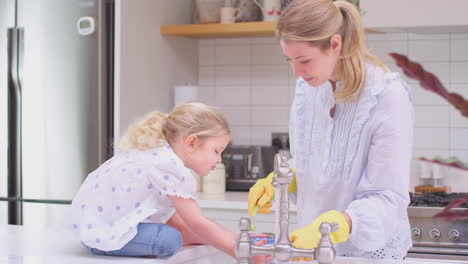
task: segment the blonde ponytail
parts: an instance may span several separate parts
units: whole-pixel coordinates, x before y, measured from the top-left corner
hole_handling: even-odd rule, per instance
[[[137,120],[129,126],[124,136],[120,139],[119,146],[119,150],[123,151],[133,149],[143,150],[156,147],[161,146],[166,139],[165,134],[166,114],[158,111],[154,111],[147,114],[141,118]]]
[[[330,46],[330,38],[336,34],[340,35],[342,39],[342,52],[340,61],[341,71],[344,83],[344,88],[335,93],[337,101],[353,100],[358,97],[365,83],[366,69],[366,62],[370,62],[388,71],[388,68],[376,57],[371,54],[366,47],[364,35],[365,32],[358,9],[352,4],[346,1],[339,1],[333,2],[329,0],[293,0],[283,12],[278,22],[276,33],[279,39],[297,41],[302,41],[309,42],[311,46],[316,46],[327,50]]]
[[[133,123],[119,142],[119,150],[124,151],[133,149],[142,150],[158,147],[168,142],[171,143],[180,136],[193,134],[201,138],[221,135],[230,134],[229,124],[220,111],[213,107],[200,102],[188,102],[175,108],[167,115],[161,112],[155,111],[147,114]]]

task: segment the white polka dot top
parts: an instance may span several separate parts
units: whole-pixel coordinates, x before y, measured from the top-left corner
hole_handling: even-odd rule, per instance
[[[72,202],[70,214],[70,226],[78,236],[81,242],[90,247],[106,251],[115,250],[121,248],[135,236],[137,231],[136,227],[138,223],[145,222],[164,223],[176,212],[166,194],[195,199],[196,183],[189,169],[184,166],[182,162],[167,143],[162,147],[141,151],[131,151],[118,154],[103,164],[97,169],[88,175]]]

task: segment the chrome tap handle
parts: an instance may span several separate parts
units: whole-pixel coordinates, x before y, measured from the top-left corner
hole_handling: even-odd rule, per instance
[[[305,257],[308,258],[315,259],[315,249],[301,249],[292,247],[291,258]]]
[[[250,219],[246,218],[241,218],[239,223],[239,227],[241,231],[239,238],[236,242],[234,250],[236,256],[239,264],[248,264],[249,262],[249,258],[251,255],[251,248],[252,244],[251,239],[249,232],[249,230],[251,223]]]
[[[267,255],[274,256],[275,245],[264,245],[260,246],[253,244],[251,247],[251,252],[252,256],[257,255]]]
[[[319,230],[322,236],[319,242],[318,246],[315,251],[315,259],[318,263],[323,264],[327,264],[332,263],[336,255],[336,253],[332,243],[329,236],[330,233],[337,231],[339,225],[335,222],[331,223],[325,222],[320,224]]]
[[[274,160],[274,176],[275,176],[272,180],[272,185],[276,187],[280,184],[285,184],[289,185],[293,178],[293,172],[289,166],[288,161],[286,156],[279,153],[275,155]]]
[[[330,232],[335,232],[338,228],[338,224],[325,222],[320,225],[319,230],[322,236],[316,249],[299,249],[292,246],[289,237],[289,206],[288,187],[293,178],[294,173],[289,166],[288,161],[286,156],[280,154],[276,154],[274,160],[274,171],[275,175],[272,182],[278,192],[277,202],[279,202],[279,234],[274,245],[268,245],[258,246],[252,243],[249,233],[250,219],[246,218],[242,218],[239,225],[241,232],[239,238],[236,242],[234,251],[239,264],[248,264],[251,256],[260,254],[265,255],[271,255],[281,262],[285,262],[297,257],[303,257],[315,259],[320,264],[331,264],[336,256],[335,250],[329,236]]]
[[[283,261],[289,261],[291,244],[288,237],[289,233],[289,204],[288,187],[293,178],[293,172],[289,166],[288,161],[286,156],[279,153],[275,155],[274,170],[275,176],[273,179],[273,184],[279,192],[276,202],[279,202],[279,222],[279,233],[276,242],[275,256],[278,260]]]

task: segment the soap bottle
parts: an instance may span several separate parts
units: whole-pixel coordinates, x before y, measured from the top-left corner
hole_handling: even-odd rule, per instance
[[[222,194],[225,192],[226,186],[226,171],[225,167],[223,163],[218,163],[215,169],[208,174],[208,175],[203,177],[203,188],[202,192],[205,194]]]

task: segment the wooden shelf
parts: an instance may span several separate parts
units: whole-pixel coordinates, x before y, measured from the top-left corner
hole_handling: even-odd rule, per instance
[[[193,38],[222,38],[229,37],[233,38],[238,37],[270,36],[275,36],[276,22],[238,22],[240,23],[226,24],[213,23],[211,24],[195,24],[173,25],[162,25],[160,28],[160,35],[166,35],[179,36]],[[366,33],[379,33],[381,32],[366,29]]]
[[[194,38],[212,38],[235,37],[271,36],[275,35],[276,22],[238,22],[240,23],[226,24],[221,24],[217,23],[209,24],[198,24],[176,25],[164,25],[160,27],[160,31],[161,35],[167,35],[180,36]]]

